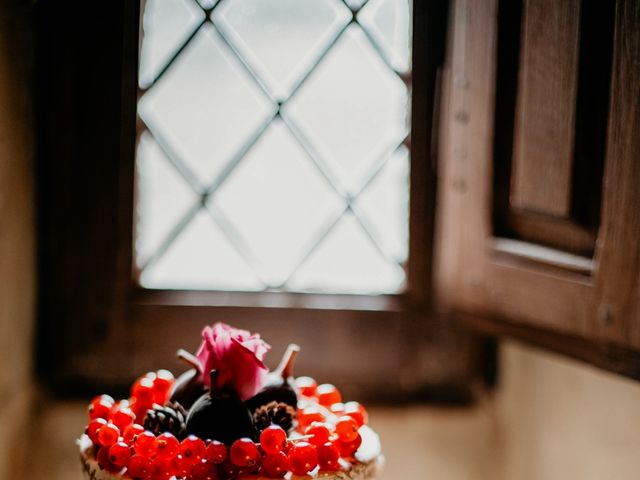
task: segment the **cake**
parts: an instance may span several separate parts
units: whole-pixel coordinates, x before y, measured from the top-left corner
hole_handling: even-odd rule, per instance
[[[133,383],[129,398],[116,401],[108,395],[99,395],[88,406],[88,424],[77,442],[85,478],[96,480],[231,480],[283,478],[287,479],[362,480],[374,478],[384,461],[378,435],[369,427],[367,410],[355,401],[344,402],[339,389],[328,383],[318,385],[315,379],[307,376],[293,377],[293,366],[300,349],[296,344],[289,345],[278,367],[270,373],[263,362],[271,347],[258,335],[220,323],[203,328],[201,346],[195,355],[179,349],[177,356],[191,368],[176,378],[167,370],[146,373]]]

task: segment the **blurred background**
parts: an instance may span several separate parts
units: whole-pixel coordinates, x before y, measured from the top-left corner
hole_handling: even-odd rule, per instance
[[[640,1],[618,0],[604,4],[578,0],[449,0],[122,0],[94,6],[78,2],[0,0],[0,352],[0,478],[82,479],[75,440],[86,424],[86,404],[98,393],[126,397],[131,381],[146,371],[167,368],[177,375],[185,369],[174,356],[179,347],[195,352],[202,327],[220,320],[261,334],[274,348],[266,361],[273,369],[290,341],[302,345],[296,371],[337,385],[347,399],[361,400],[369,409],[371,424],[381,435],[387,463],[381,479],[631,479],[638,475],[640,440],[640,198]]]

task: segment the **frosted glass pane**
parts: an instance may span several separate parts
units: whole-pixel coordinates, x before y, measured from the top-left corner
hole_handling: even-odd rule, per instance
[[[408,254],[409,191],[409,151],[403,146],[393,153],[383,168],[357,199],[355,207],[364,217],[371,228],[375,237],[388,257],[399,263],[405,262]]]
[[[271,286],[277,286],[285,280],[292,271],[323,225],[330,219],[335,218],[342,208],[341,200],[309,160],[303,150],[281,122],[274,122],[228,180],[214,197],[213,204],[221,210],[246,240],[259,261],[256,267],[263,279]]]
[[[138,107],[141,131],[136,156],[136,190],[135,261],[142,270],[139,281],[146,288],[258,291],[267,289],[289,291],[364,294],[399,293],[405,288],[406,274],[402,266],[408,262],[409,152],[402,144],[409,131],[410,91],[397,74],[410,70],[410,5],[404,0],[146,0],[139,76],[142,89]],[[160,70],[165,73],[153,84]]]
[[[409,0],[370,0],[358,15],[358,20],[368,30],[382,50],[390,64],[399,72],[405,72],[409,70],[410,66],[411,47],[410,43],[411,31],[409,5]]]
[[[217,0],[198,0],[198,2],[202,7],[207,8],[212,8],[217,2]]]
[[[212,218],[206,210],[202,210],[186,228],[162,257],[143,271],[140,279],[142,286],[150,288],[185,289],[220,290],[242,290],[253,291],[262,289],[263,285],[252,270],[246,263],[215,224]]]
[[[286,108],[284,113],[299,126],[334,174],[342,188],[350,192],[356,191],[379,156],[386,150],[398,144],[407,132],[408,93],[404,84],[383,62],[359,27],[352,25]]]
[[[195,204],[197,198],[193,191],[166,158],[151,136],[147,133],[140,138],[137,152],[137,156],[136,249],[138,267],[142,266],[155,252],[170,232]]]
[[[362,7],[366,0],[345,0],[346,4],[351,8],[354,9],[358,9]]]
[[[349,10],[339,0],[227,0],[213,13],[213,19],[217,26],[227,33],[234,43],[257,72],[275,98],[285,99],[293,86],[314,62],[328,43],[334,39],[338,32],[352,18]]]
[[[207,186],[260,125],[272,114],[274,108],[244,71],[235,57],[228,50],[210,24],[202,30],[158,84],[142,97],[138,107],[140,115],[155,134],[160,135],[167,141],[197,178],[202,186]]]
[[[193,31],[204,18],[204,12],[191,0],[147,0],[143,18],[143,39],[141,51],[139,74],[139,85],[145,89]]]
[[[384,259],[378,252],[352,216],[348,214],[339,223],[293,277],[287,285],[294,290],[345,293],[393,293],[402,290],[405,277],[404,271],[398,265]]]

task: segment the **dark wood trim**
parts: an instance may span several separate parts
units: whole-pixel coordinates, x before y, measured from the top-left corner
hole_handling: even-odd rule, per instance
[[[439,117],[440,96],[439,73],[444,63],[448,9],[448,0],[434,0],[429,2],[413,1],[413,32],[412,69],[411,142],[410,204],[408,283],[407,294],[419,303],[428,304],[431,296],[433,240],[437,183],[436,169],[437,163],[437,144],[438,134],[434,129]]]
[[[596,233],[571,219],[562,217],[553,217],[535,212],[525,211],[514,209],[510,209],[504,213],[503,220],[508,221],[508,228],[504,229],[504,225],[498,228],[498,236],[509,236],[509,238],[523,239],[531,243],[539,245],[546,245],[552,248],[559,245],[563,246],[563,250],[591,258],[596,238]]]
[[[573,115],[576,119],[571,129],[573,140],[570,173],[570,187],[566,214],[554,215],[547,212],[538,212],[515,205],[513,196],[514,182],[512,163],[515,155],[514,142],[517,136],[518,91],[522,86],[519,78],[527,67],[523,64],[523,21],[527,7],[521,0],[507,1],[500,0],[498,4],[496,63],[496,85],[493,148],[494,152],[492,217],[495,235],[537,243],[587,257],[594,255],[599,224],[602,193],[602,177],[605,155],[610,85],[612,70],[615,2],[579,2],[579,30],[576,59],[576,95]]]
[[[509,93],[499,89],[500,68],[496,63],[511,45],[499,45],[504,39],[496,38],[500,8],[513,8],[513,3],[500,0],[479,4],[471,0],[455,0],[450,60],[446,64],[455,80],[447,82],[449,97],[444,127],[438,220],[438,267],[435,271],[438,309],[448,312],[464,312],[480,320],[468,323],[474,330],[497,335],[507,335],[578,358],[603,368],[637,378],[640,346],[640,245],[639,188],[640,104],[635,86],[639,85],[640,37],[637,27],[640,11],[639,0],[621,0],[595,8],[614,8],[613,45],[597,46],[613,51],[604,170],[600,219],[593,257],[569,256],[537,244],[526,249],[524,243],[497,237],[494,227],[495,199],[502,192],[493,190],[496,171],[495,158],[503,144],[497,143],[494,128],[510,129],[499,118],[502,112],[496,110],[496,98]],[[609,36],[610,12],[603,16],[598,35]],[[601,19],[595,10],[583,11],[597,25]],[[609,53],[600,52],[597,64],[606,63]],[[558,3],[546,2],[552,16]],[[600,87],[607,82],[603,75],[596,81]],[[600,125],[605,119],[591,120]]]
[[[129,288],[129,254],[131,205],[127,190],[131,183],[122,156],[130,147],[128,137],[135,99],[131,94],[137,67],[137,29],[139,1],[121,0],[104,4],[76,2],[36,2],[34,9],[36,52],[37,186],[39,253],[39,290],[38,367],[42,377],[51,378],[94,368],[115,372],[126,359],[123,355],[107,355],[111,348],[121,342],[126,313],[125,296]],[[80,11],[85,21],[78,21]]]
[[[461,312],[455,312],[450,314],[453,322],[470,331],[485,335],[518,340],[534,346],[578,360],[585,362],[589,364],[636,380],[640,380],[640,352],[625,347],[612,342],[600,342],[571,335],[564,334],[551,330],[515,322],[510,320],[479,316]]]

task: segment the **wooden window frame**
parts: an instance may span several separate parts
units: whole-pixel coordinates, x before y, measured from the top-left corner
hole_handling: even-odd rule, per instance
[[[493,157],[499,149],[493,141],[500,136],[495,129],[512,129],[496,99],[501,79],[500,61],[513,45],[500,45],[501,9],[514,9],[514,1],[492,0],[481,4],[472,0],[452,0],[449,48],[444,70],[443,92],[442,145],[440,161],[436,260],[438,264],[434,270],[437,308],[452,321],[470,330],[500,337],[515,338],[635,379],[640,379],[640,302],[638,293],[640,249],[638,245],[640,192],[636,184],[640,174],[640,165],[637,160],[640,153],[640,111],[637,100],[637,87],[640,83],[640,35],[637,28],[640,12],[639,0],[618,0],[608,15],[597,15],[591,10],[590,22],[602,20],[610,42],[612,67],[607,108],[600,100],[595,107],[595,116],[607,115],[607,143],[594,148],[604,155],[600,220],[593,256],[586,258],[538,247],[537,240],[553,245],[550,238],[530,238],[528,243],[499,238],[505,232],[495,228],[495,197],[505,193],[493,190],[495,177],[505,173],[494,171],[501,165]],[[515,19],[509,18],[504,24],[513,25]],[[600,4],[589,4],[590,8],[602,8]],[[604,22],[613,22],[613,30]]]
[[[406,294],[378,296],[149,290],[134,286],[133,231],[134,176],[140,0],[123,0],[99,5],[38,3],[35,10],[37,58],[38,168],[39,224],[40,233],[39,372],[52,385],[67,389],[79,386],[83,391],[95,384],[121,386],[141,371],[172,365],[173,353],[178,346],[195,349],[203,324],[225,320],[262,333],[273,344],[276,358],[292,338],[306,350],[299,360],[303,371],[347,384],[354,390],[398,397],[416,394],[461,398],[468,396],[473,378],[485,374],[477,357],[493,350],[488,345],[446,325],[431,309],[431,267],[436,184],[434,120],[437,116],[438,72],[444,58],[447,0],[413,1],[413,75],[411,143],[409,268]],[[418,367],[426,347],[437,365]],[[87,21],[76,20],[80,10]],[[412,368],[411,376],[399,373]]]

